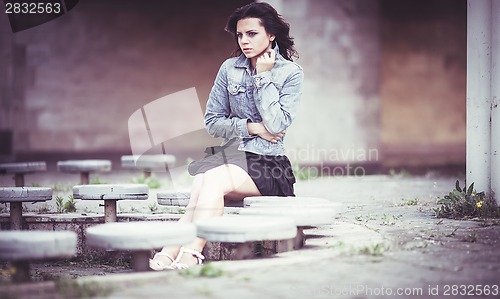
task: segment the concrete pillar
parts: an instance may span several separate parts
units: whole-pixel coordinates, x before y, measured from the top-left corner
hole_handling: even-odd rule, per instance
[[[467,14],[467,108],[466,175],[466,181],[468,185],[474,182],[476,190],[490,192],[491,188],[491,157],[490,153],[491,139],[491,125],[490,121],[491,109],[491,39],[492,25],[491,18],[492,0],[469,0]]]
[[[499,205],[500,205],[500,106],[499,108],[500,100],[500,0],[493,0],[492,5],[492,33],[491,37],[492,41],[491,72],[491,96],[492,100],[491,117],[491,188]]]

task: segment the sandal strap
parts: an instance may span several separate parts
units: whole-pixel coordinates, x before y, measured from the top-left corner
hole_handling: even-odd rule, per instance
[[[170,255],[166,253],[162,252],[159,252],[155,253],[155,254],[153,258],[153,260],[156,259],[157,256],[162,256],[166,257],[172,261],[173,262],[176,260]]]
[[[186,253],[190,254],[197,258],[197,264],[200,265],[202,264],[203,259],[205,259],[205,257],[198,251],[192,249],[181,247],[178,255],[173,264],[176,267],[180,269],[184,269],[190,267],[185,264],[179,262],[182,257],[183,254]]]

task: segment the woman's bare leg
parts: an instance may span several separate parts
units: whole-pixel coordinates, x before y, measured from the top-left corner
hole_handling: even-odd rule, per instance
[[[228,164],[217,167],[206,172],[203,176],[200,191],[192,219],[193,222],[211,217],[222,215],[224,206],[224,195],[231,193],[232,196],[236,195],[240,195],[242,200],[245,196],[259,196],[260,192],[251,178],[243,169],[235,165]],[[201,252],[206,244],[206,240],[197,237],[192,243],[183,246]],[[179,262],[189,265],[196,265],[196,260],[191,254],[184,254]]]

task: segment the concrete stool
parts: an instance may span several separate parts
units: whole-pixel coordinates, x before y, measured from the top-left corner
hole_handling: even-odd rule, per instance
[[[111,161],[107,160],[68,160],[66,161],[61,161],[57,162],[57,167],[60,172],[73,173],[80,173],[80,184],[82,185],[89,184],[89,177],[90,173],[99,172],[107,172],[111,171]]]
[[[104,214],[105,222],[116,222],[117,217],[116,204],[118,200],[144,200],[148,199],[149,187],[144,184],[98,184],[96,185],[78,185],[73,187],[73,195],[75,199],[88,200],[104,200]]]
[[[46,171],[46,162],[26,162],[24,163],[6,163],[0,164],[0,174],[14,174],[15,186],[18,187],[23,187],[25,184],[24,175],[30,173]]]
[[[43,187],[0,187],[0,202],[6,202],[10,203],[10,230],[22,230],[22,202],[41,202],[53,199],[52,198],[52,189]]]
[[[270,249],[279,252],[279,250],[288,249],[297,249],[302,248],[305,244],[305,240],[304,229],[307,229],[321,225],[331,224],[336,214],[335,210],[330,208],[323,208],[306,206],[302,207],[294,206],[289,206],[285,204],[282,206],[275,205],[263,206],[251,206],[239,210],[239,215],[245,216],[248,215],[252,215],[272,217],[289,217],[293,219],[297,228],[297,235],[290,244],[277,245],[271,247],[276,247],[276,249]]]
[[[121,157],[121,162],[122,168],[126,168],[141,169],[144,173],[144,177],[150,177],[153,171],[162,171],[166,172],[168,170],[168,166],[174,164],[176,160],[175,156],[171,155],[125,155]]]
[[[233,252],[229,254],[236,259],[243,259],[255,257],[258,250],[255,243],[259,241],[272,240],[289,240],[295,238],[297,231],[296,226],[292,218],[284,217],[245,216],[234,215],[225,215],[218,217],[212,217],[195,222],[198,232],[198,237],[202,238],[208,241],[212,241],[231,244],[225,244]]]
[[[304,230],[310,228],[321,225],[331,224],[335,215],[338,213],[342,204],[329,201],[327,199],[311,197],[289,197],[267,196],[254,196],[244,198],[243,202],[245,208],[239,210],[239,214],[244,215],[251,215],[284,216],[290,217],[294,219],[297,226],[298,232],[293,244],[294,249],[302,248],[305,243],[305,239]]]
[[[87,243],[89,246],[111,250],[128,250],[132,251],[133,257],[133,267],[134,271],[145,271],[149,270],[149,259],[152,250],[170,245],[180,246],[192,242],[196,237],[196,226],[191,223],[175,222],[153,221],[138,221],[136,222],[119,222],[102,224],[90,227],[86,229]]]
[[[190,191],[161,191],[157,193],[157,201],[159,205],[174,206],[180,206],[184,207],[188,205],[189,204],[190,196]]]
[[[15,272],[12,278],[14,282],[26,282],[30,280],[30,261],[37,261],[55,259],[68,258],[76,255],[77,247],[77,236],[75,232],[69,231],[35,231],[5,231],[0,234],[0,259],[10,261],[15,268]]]

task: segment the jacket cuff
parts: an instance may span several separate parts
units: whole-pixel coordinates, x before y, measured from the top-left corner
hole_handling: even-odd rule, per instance
[[[241,119],[238,124],[239,137],[242,138],[246,138],[253,137],[249,134],[247,125],[248,119]]]
[[[257,88],[261,88],[266,85],[270,83],[271,83],[271,73],[270,71],[266,71],[255,75],[253,77],[255,85]]]

